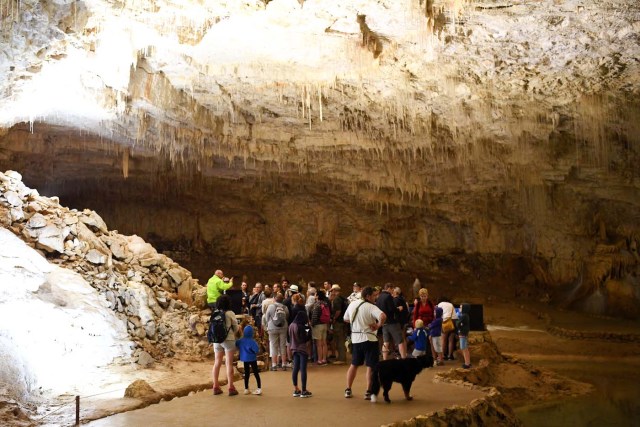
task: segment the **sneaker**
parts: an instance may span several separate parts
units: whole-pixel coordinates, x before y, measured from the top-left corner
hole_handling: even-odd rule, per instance
[[[256,388],[258,389],[254,390],[252,394],[255,395],[261,395],[262,393],[261,388]]]
[[[376,403],[377,401],[377,396],[374,394],[372,394],[370,398],[371,403]]]
[[[471,364],[463,364],[462,367],[464,369],[469,369],[471,368]]]
[[[239,394],[237,390],[238,389],[233,388],[229,388],[228,395],[230,396],[234,396]]]
[[[223,392],[221,388],[219,387],[215,387],[213,390],[213,394],[216,395],[222,394]]]
[[[444,364],[445,363],[441,360],[439,360],[436,362],[438,366],[443,366]]]
[[[281,370],[282,368],[282,364],[280,363],[278,363],[276,367],[278,369],[276,370]]]
[[[271,366],[270,371],[277,371],[277,367],[274,365],[275,366]]]
[[[303,398],[307,398],[312,397],[312,393],[310,391],[306,390],[305,390],[300,393],[299,397]]]
[[[282,371],[286,371],[287,370],[287,366],[285,365],[284,364],[281,368]]]
[[[344,393],[344,397],[347,398],[351,398],[352,396],[352,390],[350,388],[346,388]]]
[[[364,398],[364,400],[371,400],[371,394],[372,394],[371,392],[367,390],[365,393]]]
[[[294,397],[300,397],[301,395],[301,391],[299,390],[294,390],[293,394],[291,395]]]
[[[248,395],[251,394],[250,390],[248,389],[244,389],[244,395]]]

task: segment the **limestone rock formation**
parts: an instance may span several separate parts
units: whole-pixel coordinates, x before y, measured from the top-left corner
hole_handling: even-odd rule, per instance
[[[639,203],[640,83],[640,7],[635,0],[547,0],[520,3],[365,0],[337,2],[283,0],[236,2],[86,0],[82,2],[61,1],[5,0],[0,5],[0,168],[19,170],[29,184],[80,209],[90,207],[123,233],[139,235],[160,249],[192,261],[198,254],[235,265],[274,265],[355,266],[362,269],[432,273],[449,267],[459,275],[453,281],[485,286],[496,271],[509,271],[508,283],[535,297],[553,293],[553,301],[597,313],[637,317],[640,297],[638,278]],[[26,228],[43,252],[62,252],[90,258],[106,268],[132,262],[153,271],[157,258],[137,256],[118,241],[105,253],[105,227],[91,215],[71,225],[59,217],[48,229]],[[22,221],[29,211],[21,206],[19,192],[4,194],[10,208],[1,215],[3,224]],[[164,276],[170,289],[179,276]]]
[[[137,236],[124,236],[108,229],[105,223],[95,211],[85,210],[81,212],[60,206],[58,200],[42,196],[25,186],[19,173],[11,171],[0,174],[0,216],[7,217],[11,209],[21,209],[25,215],[3,225],[38,250],[52,263],[78,273],[96,290],[126,327],[131,337],[139,346],[133,355],[139,364],[146,367],[153,363],[153,358],[175,357],[198,360],[212,352],[206,342],[206,332],[207,315],[200,312],[204,305],[194,306],[190,303],[201,296],[203,287],[192,277],[191,273],[166,256],[158,253],[153,247]],[[191,313],[197,313],[200,327],[189,328],[186,323]],[[71,303],[59,297],[48,288],[47,295],[59,305],[66,305]]]

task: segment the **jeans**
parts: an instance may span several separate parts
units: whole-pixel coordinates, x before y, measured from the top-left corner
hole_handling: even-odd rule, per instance
[[[293,352],[293,366],[292,377],[293,385],[297,388],[298,383],[297,379],[298,375],[298,372],[300,372],[302,390],[305,391],[307,383],[307,360],[308,356],[306,353],[298,352]]]

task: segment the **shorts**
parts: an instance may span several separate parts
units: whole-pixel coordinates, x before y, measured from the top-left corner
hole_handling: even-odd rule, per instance
[[[312,332],[312,336],[314,340],[326,340],[327,338],[327,330],[328,325],[326,324],[320,324],[313,326]]]
[[[391,324],[387,324],[383,325],[382,329],[383,335],[383,342],[387,343],[392,342],[396,345],[403,343],[402,331],[401,327],[399,323],[393,323]]]
[[[468,348],[468,344],[467,337],[465,336],[460,336],[459,339],[460,346],[460,350],[464,350]]]
[[[377,366],[379,359],[379,346],[377,341],[367,341],[360,343],[352,343],[352,358],[351,365],[357,366],[361,366],[364,364],[368,367],[374,368],[373,367]]]
[[[443,352],[442,345],[442,341],[441,336],[437,336],[439,337],[430,337],[432,345],[433,348],[436,353],[441,353]]]
[[[235,345],[235,340],[226,340],[222,343],[214,343],[214,352],[220,352],[235,351],[236,346]]]

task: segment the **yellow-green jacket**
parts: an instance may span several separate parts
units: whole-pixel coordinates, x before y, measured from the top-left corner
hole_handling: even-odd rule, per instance
[[[233,286],[233,282],[232,278],[227,284],[220,278],[214,274],[209,280],[207,284],[207,303],[210,304],[215,303],[223,291],[227,290]]]

